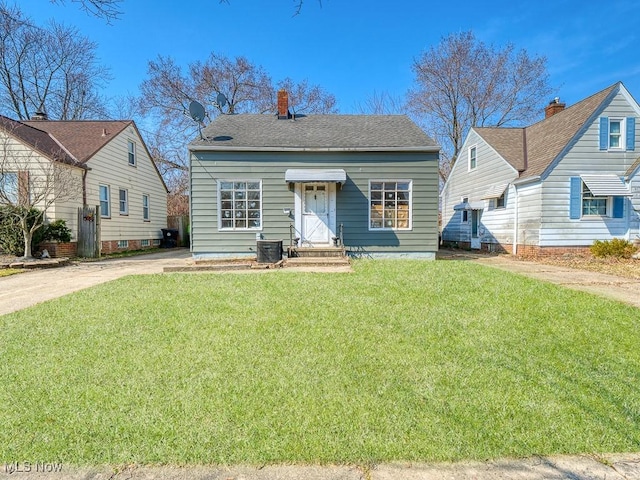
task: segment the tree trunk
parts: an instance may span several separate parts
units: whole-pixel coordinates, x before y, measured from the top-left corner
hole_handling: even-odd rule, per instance
[[[30,260],[34,259],[31,252],[32,248],[32,242],[33,232],[28,228],[27,223],[27,218],[21,219],[21,224],[23,232],[24,244],[24,260]]]

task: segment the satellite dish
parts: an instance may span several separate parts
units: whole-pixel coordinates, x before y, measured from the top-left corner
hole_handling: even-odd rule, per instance
[[[222,93],[218,93],[217,97],[216,98],[216,105],[221,108],[222,108],[227,105],[228,101],[227,97]]]
[[[194,100],[189,103],[189,112],[193,120],[199,124],[203,122],[205,118],[205,109],[202,104]]]

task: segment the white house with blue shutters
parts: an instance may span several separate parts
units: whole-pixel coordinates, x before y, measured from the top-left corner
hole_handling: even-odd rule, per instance
[[[442,243],[468,248],[524,254],[563,253],[588,249],[595,240],[623,239],[640,242],[640,124],[640,107],[622,83],[619,82],[567,108],[556,98],[545,109],[545,119],[524,128],[472,128],[464,142],[461,152],[442,190]]]

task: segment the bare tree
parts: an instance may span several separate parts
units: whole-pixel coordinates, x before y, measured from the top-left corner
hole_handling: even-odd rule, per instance
[[[0,6],[0,99],[3,113],[22,119],[29,119],[35,112],[46,112],[49,118],[67,120],[101,116],[105,114],[105,103],[98,92],[110,78],[108,70],[98,64],[96,55],[97,45],[81,35],[77,29],[52,22],[45,28],[36,27],[29,18],[25,18],[18,7],[9,7],[3,2]]]
[[[188,158],[183,146],[197,135],[197,126],[187,113],[191,100],[199,100],[206,109],[206,118],[210,120],[221,114],[256,113],[275,113],[277,109],[276,87],[264,69],[241,56],[232,59],[213,53],[203,62],[192,62],[185,71],[171,58],[160,56],[148,64],[148,77],[141,85],[141,96],[138,103],[141,114],[153,119],[154,132],[146,132],[145,140],[159,169],[169,185],[179,184],[179,177],[184,177],[188,169]],[[297,114],[333,113],[337,111],[335,97],[317,85],[310,84],[308,80],[297,83],[288,78],[276,84],[278,88],[286,88],[289,92],[290,105]],[[226,100],[224,104],[216,102],[219,94],[223,94]]]
[[[385,91],[380,92],[374,91],[370,96],[366,98],[364,102],[356,103],[356,110],[362,114],[385,115],[402,114],[406,114],[406,107],[405,102],[402,98],[393,95]]]
[[[82,169],[77,165],[72,165],[72,161],[62,149],[52,152],[51,145],[39,144],[37,140],[31,145],[23,140],[28,136],[32,139],[29,127],[4,117],[0,117],[0,205],[8,208],[9,213],[14,216],[21,228],[24,240],[24,259],[32,258],[32,242],[33,234],[44,225],[47,212],[57,203],[81,199],[82,191]],[[43,155],[44,150],[50,155]],[[38,212],[33,215],[34,208]]]
[[[122,11],[120,9],[120,5],[125,0],[69,0],[73,3],[79,4],[79,7],[88,14],[96,17],[105,19],[109,23],[114,20],[117,20],[122,15]],[[66,4],[65,0],[49,0],[54,4]]]
[[[540,115],[542,100],[552,93],[549,83],[545,57],[531,56],[524,50],[516,51],[511,43],[500,49],[477,40],[472,31],[445,36],[438,45],[426,51],[414,62],[415,86],[408,94],[408,105],[425,130],[440,141],[443,147],[443,162],[440,174],[444,179],[458,157],[465,137],[471,126],[517,126],[531,121]]]

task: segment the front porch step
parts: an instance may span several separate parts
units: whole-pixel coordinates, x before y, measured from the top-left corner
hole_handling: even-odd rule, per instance
[[[337,257],[335,258],[345,257],[345,250],[341,247],[290,247],[288,250],[288,254],[290,258],[328,258]]]
[[[341,257],[291,257],[285,260],[284,265],[286,267],[295,267],[324,266],[329,267],[350,266],[349,257],[343,256]]]

